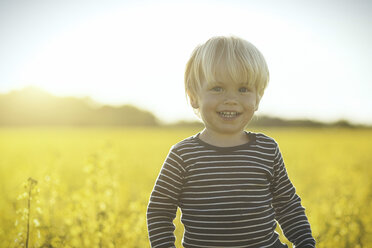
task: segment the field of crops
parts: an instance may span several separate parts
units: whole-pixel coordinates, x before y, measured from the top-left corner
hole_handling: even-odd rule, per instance
[[[146,210],[148,199],[157,175],[171,145],[193,134],[198,130],[186,129],[140,128],[0,128],[0,247],[65,247],[88,248],[133,247],[144,248],[149,246],[146,228]],[[361,248],[372,247],[372,130],[344,129],[269,129],[262,132],[275,138],[280,145],[289,174],[306,209],[319,248]],[[177,218],[177,247],[181,247],[182,227]]]

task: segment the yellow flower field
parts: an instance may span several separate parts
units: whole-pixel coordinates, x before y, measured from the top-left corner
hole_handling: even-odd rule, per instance
[[[144,248],[149,246],[146,228],[146,209],[149,196],[163,161],[172,145],[198,131],[193,129],[151,128],[0,128],[0,247],[87,247],[91,248],[132,247]],[[268,129],[261,132],[273,137],[278,141],[285,160],[288,172],[302,200],[311,224],[318,248],[363,248],[372,247],[372,150],[372,129]],[[182,227],[177,218],[177,247],[181,247]]]

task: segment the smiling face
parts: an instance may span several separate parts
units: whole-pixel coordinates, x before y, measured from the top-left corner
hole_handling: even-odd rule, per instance
[[[211,143],[221,145],[233,145],[246,143],[247,136],[244,131],[245,126],[248,124],[257,108],[269,80],[269,72],[265,59],[259,50],[249,42],[237,37],[232,36],[228,37],[218,36],[210,39],[203,44],[195,48],[186,66],[185,75],[185,91],[195,111],[203,121],[206,127],[200,135],[200,138]]]
[[[248,124],[257,108],[258,102],[256,91],[254,88],[244,84],[228,83],[221,82],[219,83],[209,83],[211,84],[203,83],[196,100],[191,102],[194,108],[198,108],[200,116],[204,123],[207,131],[210,134],[222,136],[232,136],[230,137],[241,135],[244,131],[245,126]]]

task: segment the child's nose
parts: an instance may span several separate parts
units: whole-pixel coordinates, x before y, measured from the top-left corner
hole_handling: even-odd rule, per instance
[[[237,98],[236,94],[232,93],[226,93],[224,101],[224,104],[237,104]]]

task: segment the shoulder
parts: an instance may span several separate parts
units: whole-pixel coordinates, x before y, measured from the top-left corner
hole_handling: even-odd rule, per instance
[[[197,149],[199,146],[200,145],[197,138],[197,134],[186,138],[172,146],[171,149],[173,151],[180,154],[184,153],[184,151],[193,149]]]
[[[256,144],[259,146],[261,146],[267,148],[277,149],[278,145],[278,144],[275,139],[266,135],[262,133],[251,133],[254,135]]]
[[[281,159],[281,155],[278,143],[277,142],[274,138],[268,136],[262,133],[255,133],[256,139],[256,146],[262,150],[269,151],[270,151],[272,161],[275,163],[279,160]]]

